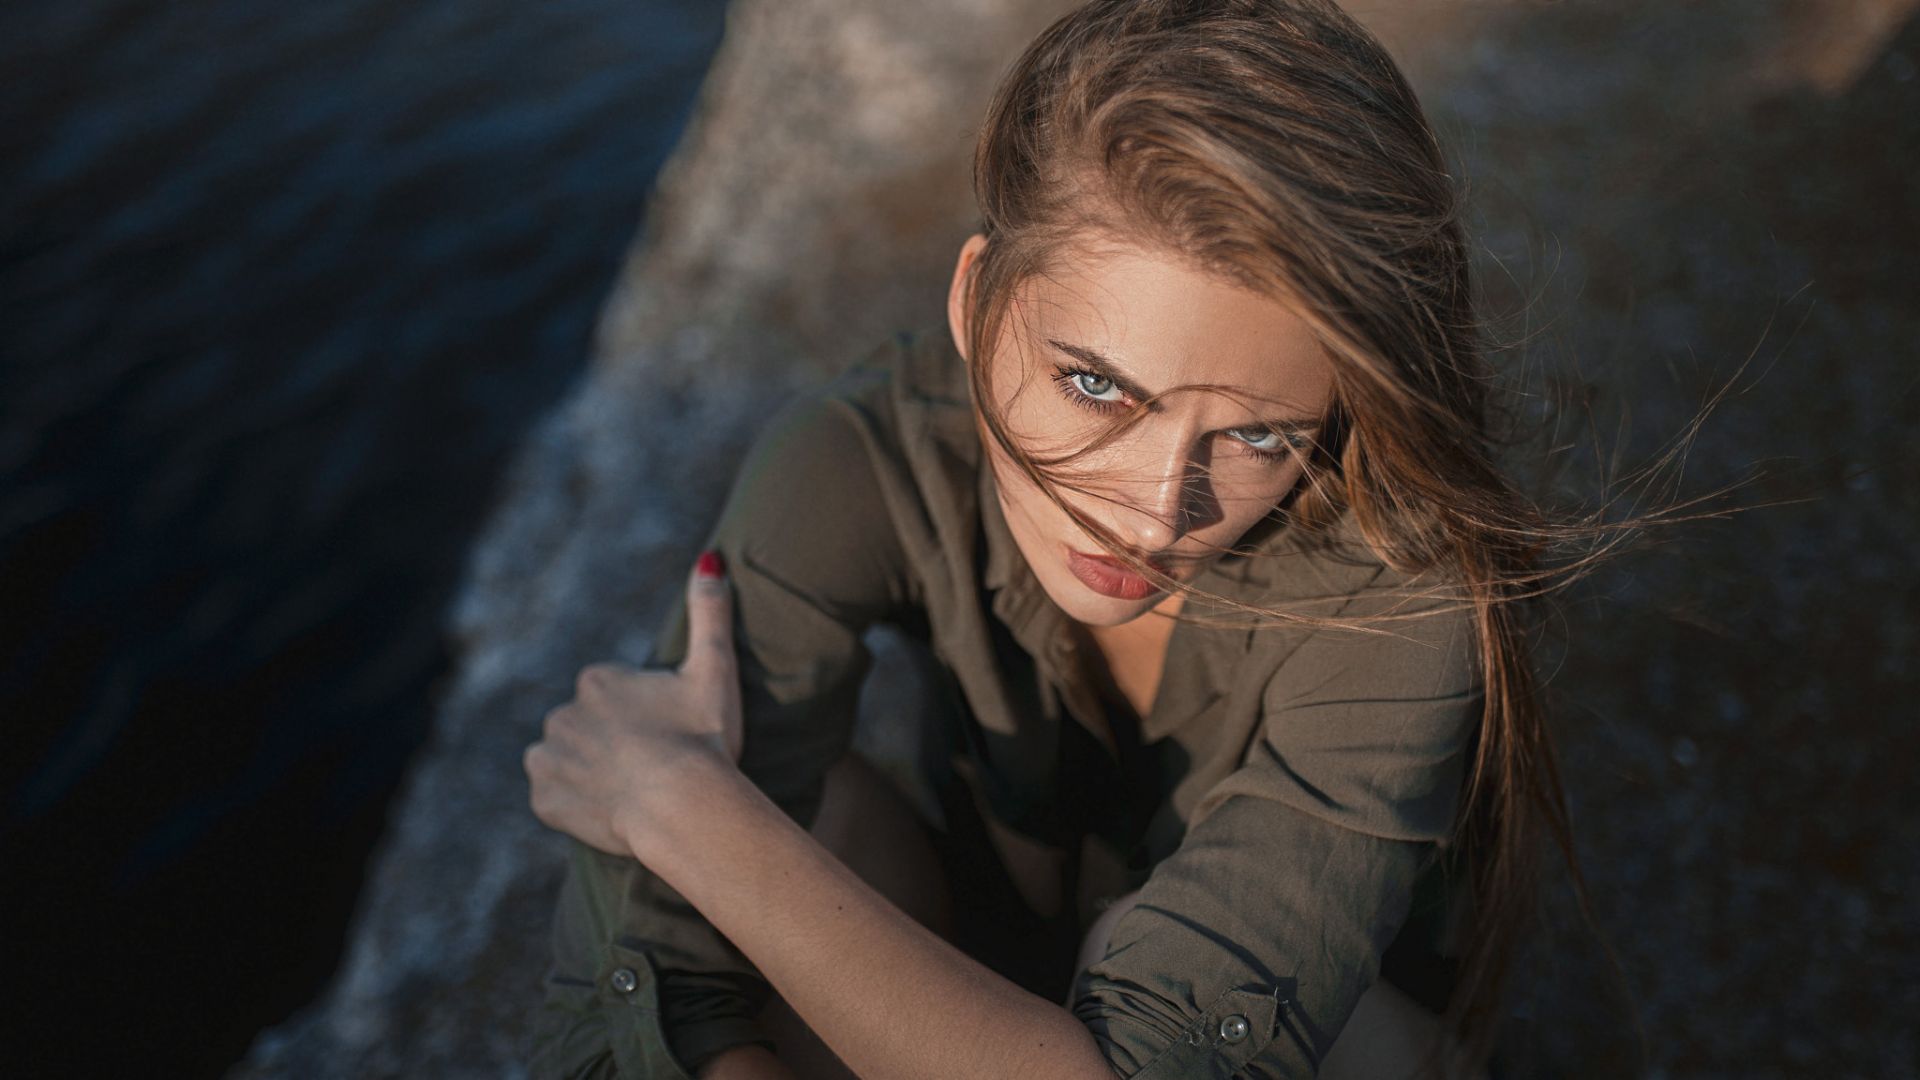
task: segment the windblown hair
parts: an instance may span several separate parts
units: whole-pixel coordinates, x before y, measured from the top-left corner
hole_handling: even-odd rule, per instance
[[[967,279],[969,365],[983,432],[1068,515],[1125,564],[1157,584],[1263,617],[1320,624],[1339,620],[1242,604],[1170,579],[1058,494],[1078,453],[1041,459],[1011,437],[988,392],[994,347],[1021,285],[1100,245],[1127,245],[1179,259],[1220,279],[1280,300],[1309,324],[1336,369],[1332,399],[1298,485],[1249,536],[1283,525],[1322,537],[1348,513],[1377,557],[1448,601],[1423,612],[1471,608],[1485,698],[1452,847],[1469,869],[1473,914],[1447,1016],[1474,1059],[1484,1060],[1496,1032],[1501,986],[1533,904],[1542,832],[1561,850],[1585,901],[1529,641],[1538,596],[1573,579],[1659,514],[1618,522],[1598,510],[1556,516],[1520,491],[1502,470],[1489,396],[1495,385],[1475,307],[1459,189],[1413,91],[1378,41],[1330,0],[1094,0],[1053,23],[1015,62],[993,96],[977,146],[973,181],[986,242]],[[1148,411],[1137,407],[1119,416],[1095,446],[1121,436]]]

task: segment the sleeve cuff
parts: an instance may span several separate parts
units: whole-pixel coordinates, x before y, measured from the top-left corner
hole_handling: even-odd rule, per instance
[[[1103,995],[1081,997],[1073,1013],[1086,1024],[1117,1075],[1138,1080],[1185,1080],[1202,1077],[1229,1079],[1254,1059],[1292,1067],[1279,1074],[1311,1076],[1315,1067],[1300,1041],[1292,1037],[1288,995],[1282,988],[1249,986],[1220,993],[1194,1018],[1181,1024],[1179,1017],[1157,1008],[1137,1008],[1113,1003]]]
[[[758,1043],[772,1050],[775,1046],[756,1022],[745,1018],[721,1017],[680,1025],[668,1036],[662,1021],[657,974],[648,954],[616,943],[608,947],[596,977],[597,990],[607,1001],[614,1019],[610,1043],[620,1077],[694,1080],[699,1069],[714,1055],[737,1044]]]

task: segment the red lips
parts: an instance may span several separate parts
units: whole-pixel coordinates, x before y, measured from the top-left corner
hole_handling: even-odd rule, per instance
[[[1091,590],[1106,596],[1126,600],[1140,600],[1162,591],[1158,586],[1129,570],[1121,563],[1111,557],[1092,555],[1067,548],[1067,565],[1076,577]],[[1164,575],[1168,572],[1166,566],[1150,560],[1148,564]]]

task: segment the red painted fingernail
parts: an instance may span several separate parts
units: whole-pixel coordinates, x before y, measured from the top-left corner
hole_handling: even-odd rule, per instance
[[[717,550],[709,550],[702,553],[697,561],[696,572],[698,576],[712,578],[722,577],[725,573],[724,561]]]

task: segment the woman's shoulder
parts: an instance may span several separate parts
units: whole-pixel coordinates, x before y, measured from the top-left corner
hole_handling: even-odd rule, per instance
[[[1300,687],[1303,667],[1319,668],[1322,677],[1345,671],[1384,690],[1422,687],[1438,693],[1458,693],[1477,680],[1478,609],[1464,578],[1443,567],[1412,568],[1366,535],[1351,507],[1326,527],[1311,532],[1291,527],[1280,529],[1246,559],[1243,600],[1329,621],[1327,625],[1283,624],[1273,636],[1276,650],[1287,660],[1274,675],[1278,688]]]
[[[1367,539],[1351,506],[1328,523],[1313,529],[1296,521],[1283,509],[1251,529],[1236,546],[1239,552],[1222,560],[1221,569],[1253,601],[1289,606],[1303,614],[1330,616],[1347,607],[1360,596],[1394,584],[1407,576],[1395,571],[1380,551]]]
[[[850,422],[870,438],[872,451],[890,454],[913,466],[915,457],[934,451],[975,463],[978,444],[971,425],[971,402],[964,364],[944,330],[901,329],[862,353],[831,379],[803,394],[782,412],[787,424],[845,425]]]
[[[1361,599],[1370,604],[1387,595],[1416,592],[1425,597],[1459,592],[1463,580],[1440,567],[1423,569],[1410,567],[1407,560],[1394,552],[1391,542],[1368,535],[1355,508],[1346,505],[1331,521],[1314,528],[1295,524],[1283,510],[1244,536],[1237,547],[1246,553],[1225,559],[1231,577],[1267,598],[1288,603],[1319,602],[1314,614],[1331,615],[1334,609],[1352,607]]]
[[[955,536],[972,535],[977,497],[978,455],[962,363],[943,333],[901,331],[861,353],[836,375],[789,400],[755,435],[738,472],[726,517],[747,520],[760,536],[755,546],[804,544],[818,557],[835,558],[884,538],[904,561],[923,573],[955,552]]]
[[[1433,841],[1448,836],[1464,762],[1484,707],[1477,641],[1478,610],[1457,579],[1441,570],[1413,571],[1366,542],[1350,516],[1314,538],[1298,536],[1276,547],[1274,591],[1249,598],[1268,606],[1323,618],[1324,624],[1277,622],[1258,633],[1251,669],[1259,675],[1257,739],[1244,767],[1207,794],[1194,812],[1196,820],[1235,793],[1256,793],[1328,822],[1376,836]]]

